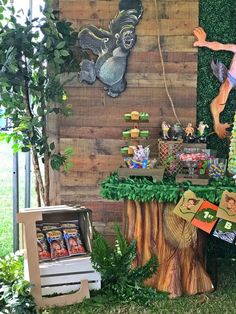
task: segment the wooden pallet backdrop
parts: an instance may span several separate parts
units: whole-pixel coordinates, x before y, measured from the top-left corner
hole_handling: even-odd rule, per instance
[[[99,183],[112,171],[118,168],[122,163],[122,158],[119,151],[124,142],[121,138],[121,131],[128,126],[123,119],[123,113],[134,110],[150,112],[150,122],[146,125],[151,135],[150,142],[153,153],[157,151],[157,139],[160,131],[161,121],[165,120],[171,123],[175,122],[169,101],[164,88],[160,56],[157,46],[157,26],[154,0],[143,0],[144,12],[136,30],[138,35],[137,42],[128,60],[127,78],[128,86],[126,91],[117,98],[113,99],[106,94],[101,83],[97,81],[94,85],[90,86],[79,83],[77,79],[71,81],[66,88],[69,98],[68,102],[73,105],[74,114],[70,117],[62,119],[57,127],[53,126],[54,132],[59,132],[59,144],[62,150],[66,147],[70,146],[74,148],[75,154],[73,158],[74,166],[68,173],[61,172],[60,177],[55,179],[53,201],[59,203],[83,203],[94,210],[93,218],[99,230],[109,237],[113,237],[113,220],[121,221],[122,202],[109,202],[99,197]],[[193,28],[198,25],[198,1],[180,0],[158,0],[158,14],[160,29],[161,41],[167,76],[167,82],[181,122],[185,125],[189,122],[195,123],[195,118],[197,58],[197,50],[191,46],[194,40],[191,33]],[[92,24],[102,27],[107,28],[109,22],[118,12],[118,0],[98,0],[94,1],[84,0],[58,0],[61,17],[70,20],[77,29],[86,24]]]

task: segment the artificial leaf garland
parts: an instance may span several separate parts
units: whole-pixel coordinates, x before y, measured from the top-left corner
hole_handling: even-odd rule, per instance
[[[213,180],[206,186],[202,186],[194,185],[189,181],[181,183],[177,183],[165,181],[156,181],[148,177],[137,177],[119,178],[118,174],[114,172],[101,183],[101,194],[104,198],[112,200],[121,200],[123,199],[134,200],[142,202],[146,202],[155,200],[159,202],[177,203],[185,191],[190,190],[195,193],[197,197],[200,197],[212,203],[218,204],[224,191],[227,190],[230,192],[236,192],[236,187],[233,179],[227,177],[221,180]]]

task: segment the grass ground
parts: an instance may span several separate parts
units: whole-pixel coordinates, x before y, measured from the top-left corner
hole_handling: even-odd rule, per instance
[[[217,288],[215,292],[211,294],[194,296],[185,296],[175,300],[170,300],[167,298],[163,298],[160,300],[147,307],[139,306],[132,304],[120,304],[118,300],[112,302],[101,296],[92,297],[80,304],[59,308],[41,311],[42,314],[101,314],[113,314],[117,313],[122,314],[147,314],[151,313],[166,314],[178,313],[183,314],[196,314],[200,313],[205,314],[236,314],[236,261],[228,260],[222,260],[217,263],[219,264],[218,269]]]
[[[13,188],[12,183],[12,178],[13,166],[12,168],[13,161],[12,154],[11,145],[4,143],[0,143],[0,257],[4,256],[9,253],[13,251],[13,225],[12,196],[12,192]],[[19,156],[19,204],[20,208],[24,207],[24,170],[25,156],[22,152]],[[32,200],[36,199],[35,198],[35,193],[32,187]]]

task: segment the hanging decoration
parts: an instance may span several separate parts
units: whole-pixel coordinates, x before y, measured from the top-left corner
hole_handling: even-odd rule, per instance
[[[213,233],[213,236],[230,243],[234,243],[236,239],[236,223],[232,223],[232,222],[221,219],[220,218]]]
[[[230,221],[236,223],[236,193],[230,192],[226,190],[223,194],[219,205],[219,209],[217,215],[217,217],[225,219]]]
[[[190,190],[189,190],[185,192],[176,206],[173,211],[175,214],[184,219],[187,221],[191,221],[197,212],[201,205],[203,201],[203,199],[199,198],[196,197],[195,193]]]
[[[218,208],[219,207],[207,201],[203,201],[202,205],[201,206],[198,211],[194,217],[194,218],[192,221],[192,225],[208,233],[210,233],[213,229],[218,220],[216,216]]]
[[[162,68],[162,73],[164,82],[165,90],[171,106],[173,114],[178,124],[179,123],[181,126],[181,123],[175,109],[175,106],[173,100],[169,91],[169,88],[167,82],[165,67],[162,50],[161,46],[160,33],[160,29],[158,11],[158,7],[157,0],[154,0],[155,10],[155,14],[157,26],[157,43],[160,55],[161,64]]]
[[[99,57],[95,61],[86,59],[81,62],[80,81],[84,81],[89,84],[93,84],[98,79],[105,85],[104,89],[108,91],[108,95],[112,97],[116,97],[126,89],[127,81],[126,83],[125,75],[128,57],[136,42],[135,28],[139,21],[142,15],[143,9],[141,0],[121,0],[119,6],[119,13],[110,23],[108,27],[108,31],[97,27],[93,25],[89,25],[81,28],[78,36],[80,48],[90,50]]]

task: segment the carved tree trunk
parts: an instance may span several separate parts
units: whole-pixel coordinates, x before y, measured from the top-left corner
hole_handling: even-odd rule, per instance
[[[204,234],[188,222],[173,214],[172,210],[175,206],[172,204],[155,202],[155,201],[143,203],[129,200],[125,202],[123,218],[123,230],[128,241],[135,239],[137,242],[137,259],[135,265],[142,265],[146,263],[152,255],[156,255],[158,259],[159,265],[157,273],[145,283],[159,290],[169,292],[171,297],[177,297],[183,294],[193,295],[199,293],[210,292],[214,289],[210,278],[205,270],[205,247]]]

